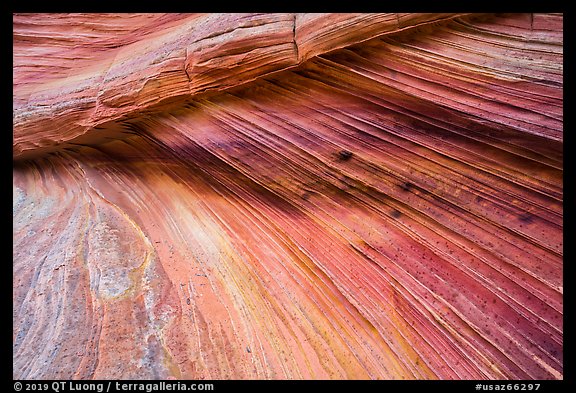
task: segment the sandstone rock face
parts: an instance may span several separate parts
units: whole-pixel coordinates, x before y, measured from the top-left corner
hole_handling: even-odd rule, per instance
[[[166,379],[563,379],[563,163],[563,47],[562,14],[457,15],[451,14],[369,14],[99,15],[14,14],[13,329],[14,379]]]

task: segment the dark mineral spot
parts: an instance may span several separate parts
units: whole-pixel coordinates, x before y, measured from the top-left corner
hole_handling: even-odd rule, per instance
[[[529,223],[533,221],[533,215],[527,212],[522,214],[519,217],[520,221],[527,223]]]
[[[348,161],[353,155],[354,154],[350,151],[346,150],[342,150],[338,153],[338,157],[340,161]]]
[[[403,191],[409,191],[413,186],[413,184],[409,182],[406,182],[402,184],[401,187]]]
[[[397,218],[399,218],[402,214],[401,212],[395,209],[394,208],[391,212],[392,217]]]

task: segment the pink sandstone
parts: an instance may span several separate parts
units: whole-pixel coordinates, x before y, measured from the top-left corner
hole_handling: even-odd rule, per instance
[[[137,14],[14,14],[13,323],[13,377],[26,379],[563,379],[563,18],[561,14]]]

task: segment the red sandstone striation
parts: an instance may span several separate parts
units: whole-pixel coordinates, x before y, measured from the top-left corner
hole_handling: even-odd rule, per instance
[[[190,379],[563,379],[562,108],[562,14],[460,15],[437,14],[97,15],[14,15],[13,326],[14,379],[186,378]]]
[[[101,130],[115,128],[108,122],[142,116],[144,111],[157,113],[191,95],[209,90],[221,90],[241,84],[272,72],[296,66],[311,57],[379,35],[452,17],[453,14],[251,14],[166,15],[158,14],[131,15],[33,15],[14,15],[14,106],[14,157],[43,153],[52,147],[90,133],[82,142],[102,140]]]

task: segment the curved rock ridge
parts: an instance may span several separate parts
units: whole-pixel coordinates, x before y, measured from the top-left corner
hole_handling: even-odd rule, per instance
[[[92,142],[114,135],[114,121],[141,116],[143,111],[162,112],[166,107],[180,104],[182,98],[209,90],[223,90],[246,82],[268,73],[296,66],[311,57],[377,36],[457,16],[452,14],[285,14],[65,14],[45,15],[15,14],[13,18],[14,28],[14,136],[14,158],[42,154],[60,144],[83,136]]]
[[[135,112],[116,121],[107,138],[70,142],[36,158],[15,160],[13,174],[13,327],[14,379],[563,379],[563,143],[562,14],[506,14],[464,16],[376,37],[327,52],[311,43],[299,66],[271,74],[265,71],[252,81],[203,94],[186,93],[182,101],[155,112]],[[112,28],[123,29],[139,49],[133,58],[144,58],[153,41],[148,34],[167,35],[150,26],[165,24],[176,30],[217,17],[204,15],[136,16],[130,29],[112,14],[97,19],[104,38]],[[322,32],[322,15],[299,15],[302,36],[333,37],[334,28]],[[48,147],[61,134],[64,141],[75,126],[72,122],[53,128],[51,124],[34,140]],[[54,26],[57,22],[46,15],[29,19],[31,25]],[[15,84],[15,97],[23,97],[28,85]],[[367,15],[362,25],[386,23]],[[15,143],[27,134],[16,128]],[[400,15],[395,26],[412,19]],[[48,39],[75,40],[65,34]],[[339,24],[353,19],[334,15]],[[118,43],[93,38],[104,46]],[[446,15],[426,15],[433,21]]]

